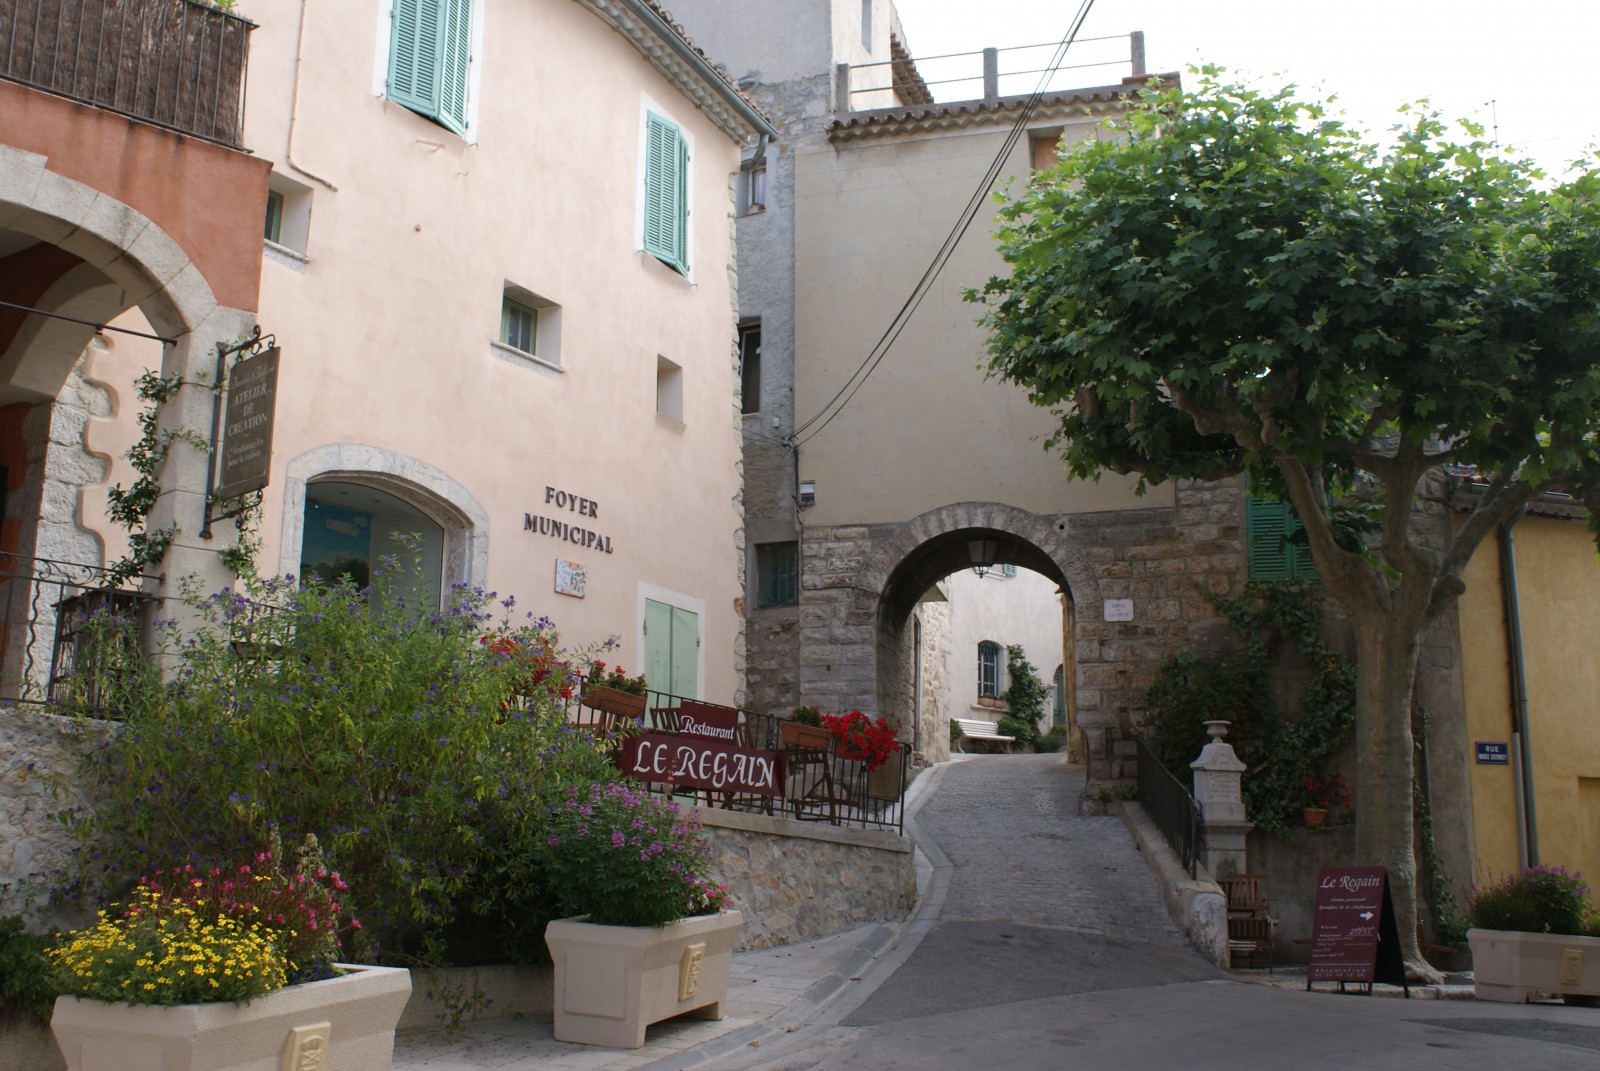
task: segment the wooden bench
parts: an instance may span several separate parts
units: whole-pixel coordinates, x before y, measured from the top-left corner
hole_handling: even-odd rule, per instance
[[[998,744],[1009,754],[1010,745],[1015,741],[1015,737],[999,733],[995,724],[982,719],[958,719],[953,719],[960,728],[963,734],[958,743],[959,750],[964,753],[966,749],[966,742],[970,740],[986,744]]]

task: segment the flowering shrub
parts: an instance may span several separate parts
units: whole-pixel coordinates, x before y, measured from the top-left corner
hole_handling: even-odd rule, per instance
[[[204,900],[168,899],[148,885],[141,885],[123,917],[110,919],[102,910],[96,926],[71,935],[65,944],[49,953],[56,969],[57,987],[65,994],[106,1001],[162,1005],[222,1001],[243,1001],[284,986],[289,964],[278,942],[278,931],[261,921],[247,923],[218,913]]]
[[[896,727],[881,715],[874,721],[857,709],[842,715],[822,715],[822,722],[838,742],[838,752],[843,758],[862,761],[869,771],[877,769],[899,750]]]
[[[1483,886],[1474,886],[1468,912],[1469,924],[1476,928],[1540,933],[1600,935],[1600,921],[1589,907],[1586,899],[1587,887],[1578,874],[1570,874],[1561,867],[1540,866],[1527,869],[1518,875],[1509,875]]]
[[[168,623],[162,633],[167,675],[155,665],[107,680],[108,708],[123,712],[125,725],[89,754],[86,769],[92,806],[67,815],[84,838],[77,884],[62,893],[107,902],[172,858],[190,858],[196,867],[228,866],[254,853],[272,826],[292,845],[313,833],[352,887],[339,901],[364,927],[345,935],[351,959],[382,964],[501,962],[542,956],[542,926],[523,861],[544,838],[543,817],[568,784],[587,783],[608,770],[606,756],[589,735],[568,725],[560,695],[574,684],[558,663],[587,664],[592,651],[564,656],[556,631],[546,619],[510,620],[515,602],[476,588],[455,586],[438,609],[431,596],[420,606],[414,592],[427,588],[414,569],[388,559],[374,569],[371,586],[284,577],[259,581],[248,592],[186,593],[187,627]],[[548,652],[550,674],[533,681],[527,651]]]
[[[1307,777],[1304,782],[1306,793],[1306,807],[1326,809],[1332,807],[1348,809],[1352,806],[1351,790],[1340,774],[1335,774],[1325,781],[1312,776]]]
[[[702,833],[697,814],[682,815],[677,803],[635,790],[624,782],[593,783],[585,790],[569,786],[565,800],[554,809],[541,862],[559,913],[566,915],[587,915],[590,922],[606,925],[635,926],[660,925],[686,917],[720,911],[727,901],[727,887],[708,878],[713,847]]]
[[[483,635],[479,642],[495,655],[506,662],[513,686],[518,695],[536,696],[545,691],[553,689],[555,694],[563,700],[571,698],[573,691],[573,676],[570,665],[563,661],[552,643],[552,637],[537,634],[532,636],[496,631]]]
[[[641,674],[635,677],[629,677],[621,666],[612,667],[608,670],[606,662],[596,661],[591,664],[588,675],[591,683],[610,687],[630,694],[643,696],[647,694],[648,686],[645,676]]]
[[[339,936],[343,910],[339,895],[348,889],[337,870],[331,870],[314,835],[306,834],[293,870],[284,871],[280,839],[274,831],[267,848],[250,862],[225,869],[218,867],[196,869],[192,864],[160,871],[143,879],[142,886],[153,893],[161,910],[186,901],[207,905],[207,910],[247,925],[259,924],[271,930],[288,963],[289,983],[330,978],[341,947]],[[349,925],[359,930],[359,920],[349,920]]]

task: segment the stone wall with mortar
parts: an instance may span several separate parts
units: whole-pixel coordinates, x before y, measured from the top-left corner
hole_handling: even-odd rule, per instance
[[[1226,627],[1201,594],[1233,594],[1246,579],[1244,500],[1240,481],[1181,482],[1169,507],[1041,516],[997,503],[959,503],[900,524],[807,528],[801,549],[800,682],[805,700],[831,709],[881,709],[896,696],[904,669],[897,632],[905,622],[884,623],[882,604],[890,574],[934,539],[973,528],[1001,532],[1042,552],[1054,562],[1074,602],[1075,704],[1089,768],[1089,806],[1101,786],[1134,777],[1134,735],[1148,720],[1144,696],[1161,662]],[[1102,606],[1105,599],[1131,600],[1132,621],[1105,621]]]
[[[714,874],[728,885],[733,906],[745,914],[738,949],[756,949],[814,939],[870,922],[902,919],[911,911],[917,891],[911,841],[891,831],[853,829],[739,812],[702,810],[703,826],[715,845]]]
[[[35,924],[78,924],[82,919],[45,913],[49,892],[69,867],[77,842],[57,818],[62,809],[87,803],[81,789],[82,753],[108,731],[110,723],[43,713],[20,707],[0,708],[0,914],[27,914]]]

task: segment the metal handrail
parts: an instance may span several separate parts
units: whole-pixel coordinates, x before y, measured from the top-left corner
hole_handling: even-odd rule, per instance
[[[1190,791],[1163,765],[1143,739],[1139,737],[1136,741],[1138,800],[1179,858],[1180,863],[1192,878],[1196,876],[1203,835],[1201,806]]]

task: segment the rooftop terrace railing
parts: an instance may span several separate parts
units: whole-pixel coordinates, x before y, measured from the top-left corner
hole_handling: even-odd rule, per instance
[[[997,48],[916,58],[897,50],[891,60],[857,65],[840,64],[836,70],[836,98],[846,112],[923,104],[999,100],[1005,97],[1030,95],[1040,84],[1040,75],[1049,74],[1044,91],[1057,92],[1084,85],[1081,71],[1093,69],[1117,69],[1113,81],[1146,75],[1143,32],[1076,40],[1068,58],[1073,61],[1053,68],[1049,64],[1059,45],[1053,43]],[[1110,42],[1126,42],[1126,52],[1119,54]]]
[[[0,0],[0,77],[166,128],[236,148],[241,143],[251,21],[197,0]]]

